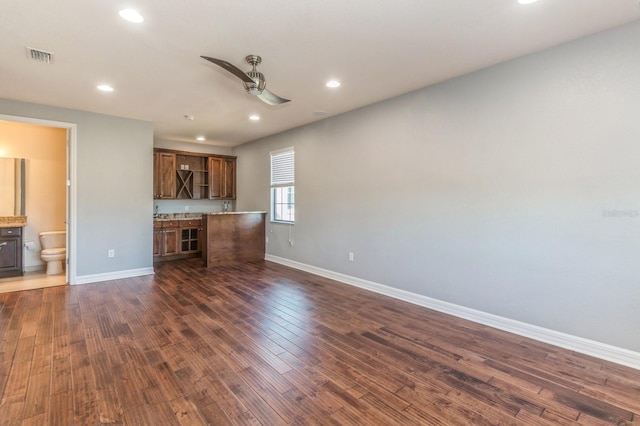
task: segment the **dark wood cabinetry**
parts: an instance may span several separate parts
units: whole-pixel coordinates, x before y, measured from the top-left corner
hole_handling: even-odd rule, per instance
[[[179,254],[179,249],[180,247],[178,238],[179,236],[179,221],[154,221],[154,240],[153,249],[154,257],[170,256]]]
[[[203,255],[204,265],[208,267],[228,264],[239,262],[263,260],[265,256],[265,222],[266,212],[238,212],[227,214],[223,213],[203,215]]]
[[[19,276],[23,275],[22,260],[22,227],[6,227],[4,228],[0,228],[0,278],[7,277]]]
[[[154,221],[154,230],[153,255],[155,261],[176,259],[186,257],[192,257],[201,253],[201,241],[202,221],[199,219],[190,219],[186,220]]]
[[[209,199],[208,159],[205,157],[194,155],[176,155],[176,199]]]
[[[209,157],[209,177],[210,199],[229,200],[234,200],[236,197],[236,159],[227,157]]]
[[[162,152],[154,152],[154,173],[153,177],[154,185],[154,199],[171,199],[175,198],[176,190],[176,155],[172,153]]]
[[[156,149],[154,153],[154,199],[197,199],[234,200],[236,196],[236,157],[228,156],[208,155],[195,153]]]

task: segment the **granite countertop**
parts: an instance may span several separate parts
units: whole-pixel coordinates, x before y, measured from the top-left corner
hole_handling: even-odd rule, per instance
[[[266,211],[239,211],[235,212],[215,212],[203,213],[203,215],[220,215],[249,214],[256,214],[254,213],[266,214]]]
[[[261,213],[266,214],[266,211],[241,211],[225,212],[221,211],[221,212],[194,213],[165,213],[159,214],[153,219],[156,221],[162,221],[185,220],[195,220],[200,219],[204,216],[211,215],[236,215],[240,214]]]
[[[27,216],[0,216],[0,228],[13,227],[23,227],[27,225]]]
[[[154,220],[159,221],[187,220],[197,220],[202,218],[202,213],[162,213],[155,216],[154,214]]]

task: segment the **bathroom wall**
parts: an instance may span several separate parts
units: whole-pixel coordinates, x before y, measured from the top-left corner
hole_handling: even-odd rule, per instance
[[[0,121],[0,149],[3,157],[26,158],[26,189],[26,205],[27,225],[24,230],[23,238],[24,242],[35,242],[35,248],[28,250],[24,250],[23,262],[25,271],[32,271],[42,269],[44,265],[40,258],[40,245],[38,236],[41,231],[65,230],[66,208],[66,129],[56,128],[20,123]]]

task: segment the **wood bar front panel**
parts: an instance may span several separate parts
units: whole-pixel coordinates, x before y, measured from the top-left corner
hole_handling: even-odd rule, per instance
[[[265,255],[265,213],[216,214],[203,217],[205,242],[203,246],[203,255],[206,267],[228,264],[241,261],[263,260]]]

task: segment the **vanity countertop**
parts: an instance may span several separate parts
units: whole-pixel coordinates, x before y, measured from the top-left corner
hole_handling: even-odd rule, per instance
[[[27,216],[0,216],[0,228],[13,227],[23,227],[27,225]]]

